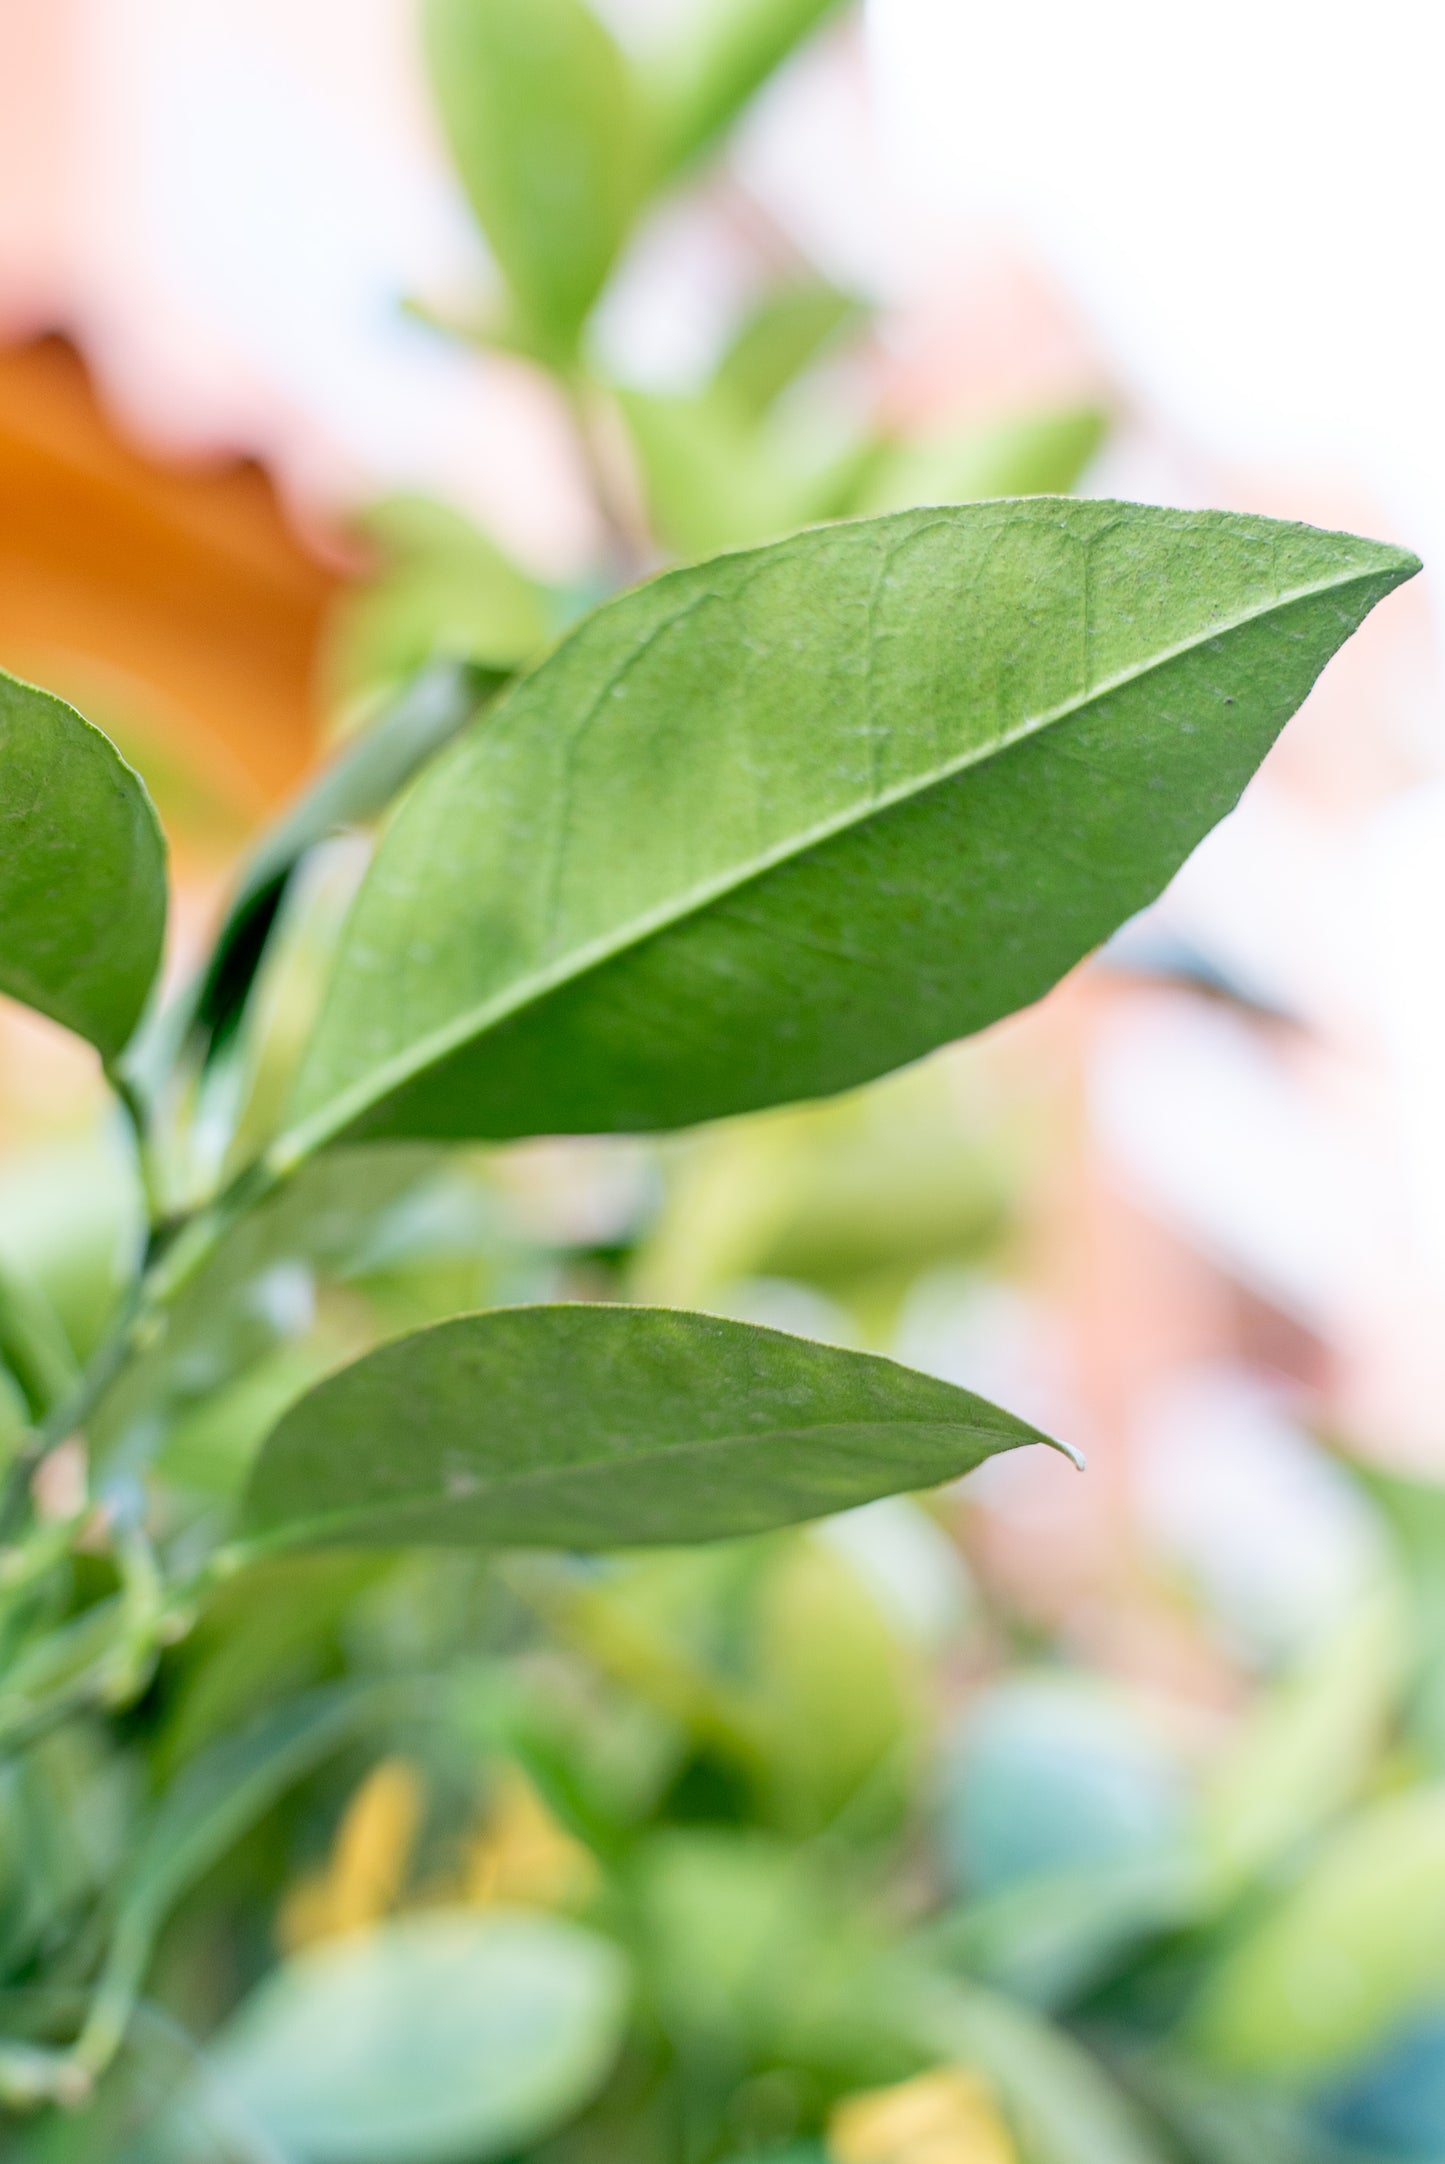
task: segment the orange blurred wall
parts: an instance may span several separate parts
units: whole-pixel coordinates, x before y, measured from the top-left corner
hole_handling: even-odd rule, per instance
[[[245,823],[287,792],[310,761],[317,740],[316,655],[339,575],[308,552],[285,522],[272,485],[258,466],[242,460],[185,471],[152,463],[120,439],[101,408],[80,357],[64,339],[48,337],[0,351],[0,664],[88,705],[123,710],[187,765],[197,765]]]

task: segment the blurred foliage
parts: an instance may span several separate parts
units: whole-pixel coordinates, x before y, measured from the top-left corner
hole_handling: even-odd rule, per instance
[[[1211,2164],[1439,2164],[1445,2140],[1445,1490],[1360,1475],[1387,1561],[1373,1595],[1288,1671],[1249,1679],[1244,1709],[1200,1738],[1158,1701],[1097,1676],[964,1561],[975,1504],[886,1502],[829,1525],[706,1550],[597,1560],[325,1554],[263,1564],[220,1592],[116,1714],[25,1726],[28,1709],[147,1593],[143,1555],[66,1553],[0,1583],[9,1749],[0,1764],[0,2091],[14,2164]],[[324,1157],[251,1217],[180,1300],[170,1329],[107,1400],[89,1439],[112,1499],[149,1474],[170,1542],[201,1544],[279,1409],[345,1357],[458,1309],[540,1298],[655,1299],[754,1315],[886,1349],[919,1289],[1007,1284],[1044,1135],[1028,1109],[990,1101],[946,1058],[830,1104],[776,1112],[659,1144],[544,1143],[506,1151],[375,1148]],[[596,468],[599,410],[623,431],[643,532],[603,494],[619,571],[761,539],[811,518],[1074,486],[1105,432],[1091,409],[1013,416],[962,432],[899,437],[858,389],[876,327],[865,303],[796,268],[761,291],[701,384],[668,395],[606,380],[590,354],[588,320],[642,215],[702,162],[771,73],[831,12],[825,0],[708,0],[686,38],[636,64],[578,0],[430,0],[427,42],[456,165],[508,291],[478,336],[550,367]],[[531,658],[587,598],[541,589],[454,509],[409,499],[378,506],[365,525],[378,567],[338,617],[329,663],[332,692],[352,720],[440,656],[503,674]],[[195,1126],[216,1167],[264,1136],[306,1030],[355,869],[372,803],[345,795],[268,875],[266,933],[227,988],[225,1056],[209,1068]],[[142,1239],[143,1204],[120,1148],[85,1138],[0,1168],[2,1282],[78,1360],[98,1343]],[[97,2080],[38,2110],[50,2050],[79,2035]],[[20,1434],[25,1376],[0,1374],[0,1449]]]
[[[1320,2164],[1426,2163],[1445,2149],[1439,2054],[1445,2035],[1445,1838],[1433,1729],[1445,1655],[1431,1616],[1445,1527],[1439,1493],[1394,1475],[1356,1481],[1387,1566],[1338,1624],[1203,1736],[1159,1698],[1089,1674],[962,1560],[972,1504],[888,1502],[835,1525],[707,1550],[596,1560],[324,1555],[265,1565],[221,1595],[127,1715],[39,1735],[0,1775],[0,1959],[11,2004],[5,2090],[24,2094],[26,2037],[63,2032],[96,1955],[91,1916],[103,1899],[112,1935],[86,2033],[126,2037],[92,2100],[12,2121],[6,2155],[37,2160],[526,2158],[855,2164],[1227,2164],[1261,2154]],[[857,1343],[888,1342],[904,1288],[939,1270],[1006,1271],[1029,1175],[1014,1108],[970,1101],[947,1060],[840,1103],[742,1122],[655,1149],[596,1142],[456,1154],[411,1147],[327,1159],[256,1218],[182,1308],[161,1362],[167,1432],[138,1440],[118,1409],[111,1450],[160,1450],[178,1528],[239,1482],[282,1359],[304,1374],[398,1326],[511,1288],[676,1286],[717,1306],[812,1296]],[[4,1591],[12,1653],[67,1611],[82,1625],[114,1566],[78,1558],[63,1581]]]

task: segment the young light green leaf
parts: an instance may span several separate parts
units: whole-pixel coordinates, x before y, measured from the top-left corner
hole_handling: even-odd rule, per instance
[[[1102,445],[1108,429],[1107,417],[1096,407],[1081,407],[1028,415],[936,439],[923,439],[897,445],[868,471],[852,508],[861,513],[880,514],[924,505],[981,501],[1000,497],[1071,492]]]
[[[806,532],[767,548],[670,573],[600,609],[423,778],[386,836],[355,904],[323,1014],[299,1078],[286,1150],[300,1155],[340,1135],[485,1136],[671,1127],[853,1086],[1030,1003],[1156,894],[1239,792],[1329,656],[1417,561],[1390,546],[1245,516],[1037,498],[910,513]]]
[[[656,72],[655,101],[662,168],[670,172],[711,147],[778,67],[839,6],[839,0],[705,0],[701,9],[690,11],[685,35],[663,54]]]
[[[648,173],[647,118],[628,63],[608,32],[581,0],[426,0],[426,46],[436,96],[457,169],[520,312],[523,329],[554,362],[568,359],[640,204]]]
[[[467,2164],[529,2150],[582,2107],[606,2075],[622,2043],[628,1985],[621,1956],[606,1941],[576,1925],[543,1915],[449,1911],[416,1914],[321,1945],[293,1959],[266,1978],[214,2042],[210,2055],[225,2088],[286,2156],[340,2164]]]
[[[401,494],[381,500],[358,521],[359,534],[377,550],[379,562],[374,576],[349,590],[333,617],[328,639],[327,674],[336,696],[345,702],[396,689],[437,661],[467,662],[504,678],[537,655],[547,642],[549,625],[544,594],[475,523],[454,508],[420,495]]]
[[[823,461],[801,459],[795,446],[755,420],[735,401],[714,390],[690,396],[625,390],[618,398],[637,461],[652,529],[674,554],[690,559],[771,539],[830,513],[850,495],[865,454],[850,445]]]
[[[89,1039],[108,1061],[121,1051],[138,1020],[160,962],[166,911],[165,843],[145,786],[104,735],[62,700],[0,672],[0,989]]]
[[[766,296],[741,327],[716,369],[712,387],[753,417],[762,416],[780,395],[844,330],[858,323],[863,312],[855,299],[822,281],[784,286]]]
[[[688,1312],[583,1304],[502,1309],[454,1319],[385,1345],[319,1384],[284,1416],[264,1446],[242,1513],[242,1536],[262,1547],[328,1543],[550,1546],[584,1550],[705,1540],[754,1533],[958,1477],[995,1453],[1048,1438],[974,1395],[879,1357],[801,1340],[769,1329]]]

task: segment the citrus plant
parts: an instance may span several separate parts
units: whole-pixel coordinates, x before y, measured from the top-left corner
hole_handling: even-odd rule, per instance
[[[1049,1440],[1004,1408],[884,1358],[685,1308],[529,1298],[525,1272],[427,1297],[372,1343],[345,1318],[310,1369],[273,1364],[237,1419],[234,1379],[307,1287],[296,1257],[356,1282],[386,1275],[447,1175],[474,1147],[544,1136],[654,1135],[850,1090],[1033,1003],[1154,895],[1228,809],[1331,655],[1416,562],[1396,547],[1257,518],[1039,495],[921,504],[891,445],[864,442],[800,479],[772,404],[841,320],[827,293],[773,294],[696,400],[667,403],[607,382],[588,365],[585,329],[646,205],[702,156],[823,7],[735,4],[709,12],[695,44],[640,70],[577,0],[435,0],[426,15],[437,88],[460,170],[506,285],[507,309],[485,331],[547,371],[597,453],[604,407],[629,425],[652,519],[645,541],[616,513],[609,591],[558,636],[560,607],[474,540],[441,548],[466,635],[450,642],[403,588],[371,622],[392,696],[253,851],[194,978],[163,998],[166,849],[144,785],[99,730],[51,694],[7,677],[0,690],[0,988],[91,1044],[127,1123],[144,1221],[132,1228],[98,1173],[0,1233],[0,1354],[10,1439],[0,1511],[0,1728],[7,1823],[42,1845],[77,1795],[95,1819],[89,1850],[9,1885],[0,1953],[13,1986],[0,2088],[13,2110],[45,2112],[35,2157],[121,2154],[115,2126],[88,2108],[123,2049],[161,2021],[140,2003],[161,1926],[206,1874],[243,1865],[249,1830],[389,1705],[387,1660],[360,1686],[257,1693],[249,1662],[315,1683],[315,1655],[397,1549],[516,1551],[512,1595],[572,1615],[588,1578],[535,1557],[734,1540],[957,1478],[996,1453]],[[276,1974],[197,2073],[169,2081],[195,2115],[213,2077],[229,2098],[206,2142],[155,2107],[156,2154],[282,2156],[316,2164],[520,2154],[567,2120],[612,2064],[627,1981],[617,1949],[573,1920],[411,1915],[343,1958],[322,1944]],[[205,1689],[138,1769],[109,1744],[183,1677],[192,1644],[212,1648]],[[83,1291],[54,1264],[53,1219],[93,1212],[106,1265]],[[774,1898],[748,1865],[737,1900]]]

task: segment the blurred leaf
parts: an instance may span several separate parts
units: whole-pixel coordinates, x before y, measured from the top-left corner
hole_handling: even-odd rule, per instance
[[[715,371],[712,387],[741,411],[759,419],[789,385],[847,330],[860,322],[864,312],[857,301],[824,281],[784,285],[767,294],[742,325]]]
[[[968,430],[952,437],[903,443],[870,469],[861,492],[850,508],[859,513],[879,514],[925,505],[1071,492],[1099,450],[1109,429],[1106,415],[1093,407],[1042,414]]]
[[[766,1720],[765,1778],[771,1819],[794,1833],[805,1834],[825,1826],[857,1800],[865,1785],[892,1771],[887,1795],[875,1799],[871,1819],[894,1817],[905,1797],[907,1747],[912,1739],[918,1682],[899,1637],[849,1563],[815,1538],[786,1543],[760,1583],[757,1622],[758,1697]]]
[[[1328,2138],[1318,2122],[1304,2116],[1295,2101],[1266,2089],[1231,2087],[1205,2075],[1177,2054],[1161,2052],[1129,2055],[1127,2072],[1136,2091],[1178,2144],[1178,2152],[1192,2164],[1324,2164],[1385,2164],[1385,2160],[1341,2148]]]
[[[1046,1438],[968,1393],[873,1356],[838,1350],[747,1325],[667,1310],[580,1305],[505,1309],[454,1320],[384,1346],[318,1386],[286,1415],[265,1446],[243,1510],[243,1534],[265,1543],[427,1543],[592,1548],[706,1540],[753,1532],[960,1475],[995,1452]]]
[[[722,389],[683,395],[624,390],[617,393],[640,471],[650,522],[659,539],[678,557],[696,559],[727,549],[767,542],[846,510],[877,455],[874,443],[832,434],[815,443],[787,417],[756,419]]]
[[[1205,1985],[1190,2024],[1193,2043],[1207,2067],[1235,2075],[1316,2076],[1362,2056],[1423,2005],[1445,1998],[1445,1788],[1429,1787],[1389,1798],[1360,1812],[1327,1841],[1295,1885],[1228,1951]]]
[[[33,1283],[57,1315],[76,1358],[82,1361],[94,1350],[134,1267],[143,1231],[143,1213],[133,1162],[115,1135],[44,1144],[0,1165],[0,1261]]]
[[[771,539],[807,518],[817,492],[815,483],[791,472],[748,418],[716,394],[682,395],[624,390],[618,395],[640,469],[652,526],[670,551],[685,558],[697,558],[721,550]]]
[[[923,1993],[916,2016],[917,2028],[938,2053],[983,2073],[1003,2102],[1029,2164],[1172,2164],[1171,2152],[1159,2142],[1131,2100],[1096,2061],[1065,2032],[1022,2007],[982,1990],[949,1986]]]
[[[291,1154],[351,1133],[486,1135],[666,1127],[847,1087],[1030,1002],[1149,898],[1227,809],[1324,662],[1374,603],[1416,567],[1401,550],[1251,518],[1037,499],[844,525],[667,575],[601,608],[418,784],[386,835],[355,904],[329,997],[296,1090]]]
[[[329,631],[329,668],[337,696],[348,702],[405,684],[415,673],[439,661],[464,661],[505,677],[545,645],[549,625],[541,593],[479,528],[454,507],[420,496],[397,496],[374,506],[360,522],[361,533],[379,550],[380,564],[376,575],[352,588],[337,606]]]
[[[1397,1603],[1383,1597],[1367,1605],[1317,1647],[1305,1670],[1269,1691],[1215,1765],[1204,1793],[1201,1844],[1220,1899],[1274,1868],[1333,1819],[1364,1788],[1376,1764],[1399,1697],[1407,1651]]]
[[[365,1700],[360,1693],[339,1686],[288,1703],[237,1735],[225,1738],[190,1762],[162,1796],[129,1857],[115,1891],[115,1914],[106,1961],[78,2051],[93,2064],[103,2065],[122,2034],[151,1955],[158,1931],[174,1905],[294,1783],[300,1779],[352,1733]]]
[[[803,1279],[843,1295],[883,1273],[910,1275],[938,1262],[976,1259],[1008,1226],[1009,1137],[962,1102],[958,1075],[945,1063],[931,1061],[829,1102],[790,1107],[713,1127],[680,1143],[670,1157],[666,1204],[638,1251],[633,1282],[635,1297],[665,1304],[712,1306],[720,1289],[755,1276]]]
[[[523,2149],[565,2123],[589,2098],[606,2074],[621,2044],[627,1986],[622,1961],[606,1942],[572,1924],[541,1916],[436,1912],[394,1920],[298,1955],[266,1979],[221,2033],[210,2054],[224,2085],[285,2154],[337,2164],[470,2164]]]
[[[566,362],[639,207],[649,174],[648,120],[629,65],[607,30],[580,0],[427,0],[424,18],[431,77],[450,147],[467,194],[531,334],[549,360]]]
[[[1196,1922],[1206,1905],[1206,1884],[1197,1857],[1187,1850],[1169,1850],[1034,1875],[944,1914],[923,1933],[922,1944],[932,1955],[1044,2011],[1065,2008],[1110,1975],[1127,1956],[1158,1935]]]
[[[10,1268],[0,1257],[0,1363],[17,1385],[33,1419],[39,1421],[73,1389],[79,1373],[69,1342],[51,1304],[31,1279]]]
[[[49,1734],[23,1752],[8,1754],[0,1766],[0,1973],[13,1977],[34,1960],[75,1942],[85,1910],[122,1865],[133,1830],[136,1770],[99,1727],[73,1722]]]
[[[819,1869],[806,1853],[748,1829],[656,1833],[643,1847],[637,1867],[641,1975],[651,1999],[651,2012],[679,2054],[690,2089],[722,2096],[754,2069],[783,2066],[806,2071],[836,2091],[899,2079],[916,2070],[916,2058],[897,2037],[880,1998],[879,1941],[846,1878]]]
[[[1406,1711],[1412,1738],[1427,1751],[1434,1767],[1445,1768],[1445,1485],[1344,1458],[1340,1461],[1363,1488],[1383,1520],[1401,1569],[1408,1608],[1411,1663]]]
[[[195,1630],[169,1658],[165,1715],[152,1749],[159,1780],[169,1782],[184,1763],[212,1743],[257,1721],[263,1713],[322,1681],[341,1666],[340,1628],[357,1598],[385,1565],[376,1558],[336,1553],[301,1556],[258,1565],[218,1590],[207,1604]]]
[[[701,8],[690,11],[686,34],[660,57],[653,86],[663,169],[670,171],[694,158],[715,142],[795,47],[808,37],[837,6],[839,0],[704,0]]]
[[[166,915],[165,842],[143,783],[99,730],[59,699],[0,672],[0,821],[7,839],[0,861],[0,990],[92,1040],[107,1061],[116,1057],[136,1026],[160,964]]]

